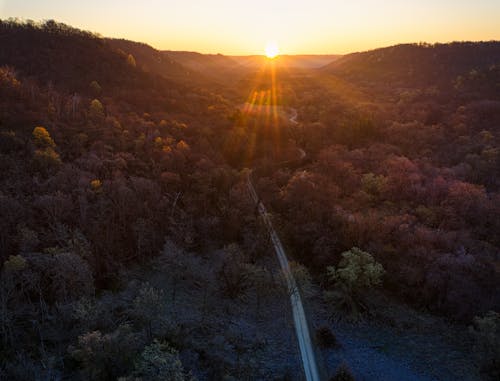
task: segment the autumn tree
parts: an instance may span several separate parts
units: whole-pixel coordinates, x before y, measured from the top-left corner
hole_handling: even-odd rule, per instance
[[[45,148],[49,147],[51,148],[55,148],[55,143],[52,138],[51,139],[49,132],[43,127],[39,126],[34,128],[32,135],[33,135],[33,142],[37,148]]]
[[[136,67],[136,61],[133,55],[131,54],[130,53],[127,57],[127,64],[134,68]]]
[[[95,99],[91,101],[89,109],[89,117],[91,121],[96,122],[101,122],[103,121],[105,116],[103,104],[97,99]]]
[[[32,140],[35,147],[34,156],[34,160],[35,168],[46,173],[52,169],[56,168],[60,166],[61,162],[59,155],[55,150],[55,143],[51,137],[49,133],[44,127],[39,126],[34,128],[32,135]]]
[[[94,80],[89,85],[90,90],[93,96],[99,96],[101,93],[102,89],[99,83],[98,82]]]

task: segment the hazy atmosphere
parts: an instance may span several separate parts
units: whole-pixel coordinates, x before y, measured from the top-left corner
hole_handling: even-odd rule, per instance
[[[198,51],[204,53],[241,54],[260,54],[268,40],[276,40],[283,54],[342,54],[405,42],[446,42],[464,40],[491,40],[500,38],[500,2],[495,0],[423,0],[419,1],[405,0],[360,0],[356,1],[338,0],[270,0],[241,1],[237,0],[191,1],[155,0],[136,1],[128,0],[89,0],[85,1],[65,0],[0,0],[0,18],[17,17],[36,20],[53,19],[109,37],[118,37],[147,43],[158,49]]]

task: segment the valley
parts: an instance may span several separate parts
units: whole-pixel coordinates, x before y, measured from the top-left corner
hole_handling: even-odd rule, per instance
[[[350,54],[245,56],[156,49],[146,44],[102,36],[53,21],[35,22],[1,19],[0,23],[0,379],[11,380],[423,380],[494,380],[499,373],[500,279],[500,47],[499,41],[403,44]]]

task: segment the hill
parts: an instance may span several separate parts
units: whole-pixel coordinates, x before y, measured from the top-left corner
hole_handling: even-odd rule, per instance
[[[139,107],[145,113],[160,108],[182,113],[188,110],[192,115],[198,108],[193,105],[206,102],[211,96],[206,86],[210,82],[201,75],[193,72],[179,64],[163,57],[160,53],[147,45],[123,40],[110,40],[51,20],[43,23],[7,21],[3,20],[0,24],[0,66],[13,68],[17,76],[33,82],[34,86],[47,86],[62,93],[93,98],[112,97],[114,105]],[[191,97],[188,102],[185,97]]]
[[[381,86],[385,88],[437,86],[443,88],[448,88],[454,85],[459,77],[466,78],[472,76],[488,75],[489,72],[495,70],[496,76],[492,79],[498,91],[499,78],[498,71],[495,67],[500,64],[500,42],[496,41],[489,42],[458,42],[447,44],[403,44],[385,48],[376,49],[371,51],[349,54],[323,67],[322,72],[338,76],[365,86]]]
[[[219,54],[203,54],[195,52],[183,51],[162,51],[163,55],[178,62],[191,70],[201,73],[206,77],[216,81],[219,83],[232,84],[233,81],[238,80],[243,76],[248,74],[248,68],[245,67],[231,57]]]
[[[139,68],[146,72],[154,73],[171,80],[183,83],[187,82],[193,85],[202,85],[209,82],[208,78],[200,74],[197,70],[193,70],[175,60],[169,55],[155,49],[147,44],[121,39],[107,39],[106,41],[114,48],[125,55],[132,54]]]
[[[43,24],[33,24],[29,23],[19,24],[3,20],[0,25],[0,38],[2,42],[0,50],[0,64],[14,67],[23,76],[36,78],[40,82],[45,84],[50,81],[54,86],[67,89],[69,91],[87,92],[89,83],[94,80],[99,82],[102,86],[115,88],[128,87],[138,82],[150,79],[127,62],[127,56],[115,50],[103,39],[91,33],[75,29],[63,24],[50,21]]]

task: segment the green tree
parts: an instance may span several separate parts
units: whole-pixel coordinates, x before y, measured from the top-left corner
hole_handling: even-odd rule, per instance
[[[161,343],[155,339],[152,344],[146,346],[136,363],[136,368],[135,375],[140,377],[144,380],[157,381],[182,381],[195,380],[191,377],[186,375],[185,373],[177,351],[166,343]]]
[[[333,303],[337,309],[350,312],[352,317],[357,317],[362,310],[366,309],[366,305],[363,302],[364,293],[380,285],[385,271],[380,263],[376,262],[372,255],[354,246],[348,251],[342,253],[342,258],[337,267],[333,266],[327,267],[327,277],[334,285],[333,290],[325,292],[325,297],[328,301]]]
[[[3,270],[10,273],[19,271],[25,268],[26,264],[26,261],[22,256],[18,255],[12,256],[12,255],[4,262],[3,266]]]

